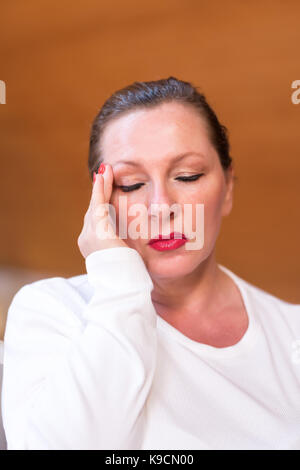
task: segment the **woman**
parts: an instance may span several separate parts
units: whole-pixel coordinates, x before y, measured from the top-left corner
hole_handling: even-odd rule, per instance
[[[216,262],[215,246],[222,219],[231,212],[233,194],[234,174],[226,131],[202,95],[189,83],[170,77],[152,82],[137,82],[117,92],[108,99],[94,120],[90,141],[89,170],[94,182],[90,204],[77,243],[85,260],[87,273],[67,279],[56,277],[25,285],[17,292],[9,309],[4,350],[3,416],[9,449],[293,449],[300,440],[300,369],[294,346],[300,335],[300,306],[287,303],[252,285]],[[119,236],[120,226],[134,224],[137,204],[145,208],[141,222],[159,222],[159,230],[145,237]],[[203,245],[197,249],[186,249],[195,239],[195,209],[198,203],[204,206]],[[175,208],[193,208],[186,233],[181,229],[182,239],[170,241],[179,217]],[[164,205],[164,211],[151,210],[156,204]],[[157,241],[160,235],[168,235],[166,240]],[[111,208],[115,210],[116,224],[112,217]]]

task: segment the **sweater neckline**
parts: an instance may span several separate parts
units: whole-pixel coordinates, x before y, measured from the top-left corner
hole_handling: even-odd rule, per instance
[[[229,358],[237,356],[249,350],[255,342],[259,328],[259,325],[255,316],[255,312],[253,312],[250,303],[246,281],[245,281],[223,265],[218,264],[218,267],[226,273],[233,280],[240,292],[248,318],[248,328],[240,340],[233,345],[219,348],[193,340],[178,330],[157,314],[157,325],[158,329],[174,340],[198,354],[202,356],[221,358]]]

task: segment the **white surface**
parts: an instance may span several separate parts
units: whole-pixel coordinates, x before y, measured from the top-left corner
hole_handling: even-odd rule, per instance
[[[134,249],[121,247],[102,250],[91,254],[86,260],[87,274],[67,279],[59,277],[39,281],[23,287],[14,298],[8,314],[5,342],[3,401],[3,414],[9,449],[281,449],[298,448],[300,433],[300,355],[296,349],[300,338],[300,305],[289,304],[251,285],[224,267],[219,265],[233,280],[240,290],[249,318],[249,328],[238,343],[230,347],[218,348],[196,342],[185,336],[157,315],[151,300],[152,281],[139,254]]]

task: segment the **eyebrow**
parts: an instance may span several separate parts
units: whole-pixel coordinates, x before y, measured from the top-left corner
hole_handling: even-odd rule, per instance
[[[175,157],[176,158],[171,159],[170,163],[174,163],[179,161],[187,157],[188,156],[194,156],[192,155],[198,156],[203,158],[204,157],[203,154],[192,151],[188,151],[180,154]],[[119,164],[125,164],[133,166],[141,166],[141,164],[137,162],[128,160],[120,160],[114,165],[116,166]]]

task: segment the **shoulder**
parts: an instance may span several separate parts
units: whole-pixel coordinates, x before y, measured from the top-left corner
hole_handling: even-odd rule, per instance
[[[85,275],[71,278],[55,277],[40,280],[27,284],[20,288],[14,296],[8,310],[4,339],[4,354],[3,361],[7,371],[6,380],[13,374],[8,371],[14,371],[21,376],[26,369],[27,378],[35,383],[36,376],[42,377],[46,370],[50,370],[69,350],[72,344],[80,338],[86,326],[84,316],[85,308],[88,302],[89,288]]]
[[[54,277],[43,279],[26,284],[19,289],[15,294],[9,307],[7,317],[5,337],[11,334],[17,330],[24,333],[27,328],[32,332],[45,329],[49,331],[63,332],[68,336],[82,327],[83,321],[82,313],[92,294],[90,285],[87,280],[87,275],[84,274],[68,278],[60,277]]]
[[[221,265],[219,265],[236,283],[246,296],[248,301],[254,306],[258,309],[271,313],[278,312],[285,314],[293,314],[300,315],[300,304],[291,303],[276,296],[256,285],[252,283],[225,267]]]
[[[285,313],[294,312],[300,314],[300,304],[295,304],[282,299],[269,292],[264,290],[258,286],[251,283],[243,279],[241,279],[244,286],[252,300],[255,301],[269,310],[275,309],[280,312]]]
[[[265,334],[270,338],[284,338],[285,344],[289,343],[300,337],[300,304],[294,304],[286,301],[264,290],[258,286],[251,283],[227,268],[221,266],[233,279],[239,288],[249,315],[263,327]]]

